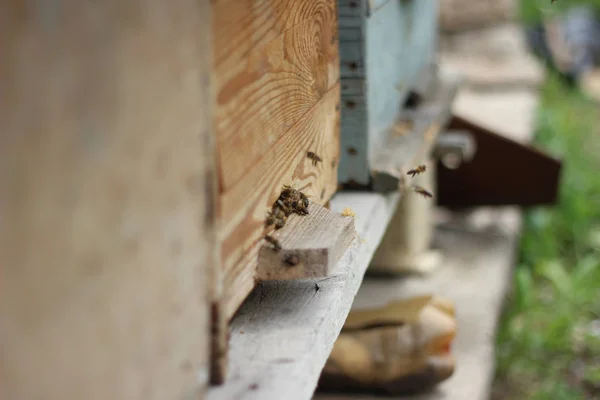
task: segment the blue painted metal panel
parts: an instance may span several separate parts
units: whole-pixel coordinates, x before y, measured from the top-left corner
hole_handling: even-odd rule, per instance
[[[408,92],[413,86],[419,72],[434,60],[437,41],[437,24],[438,0],[338,0],[342,98],[341,121],[341,156],[338,178],[341,183],[352,182],[367,186],[370,181],[369,162],[377,148],[381,146],[386,135],[396,118]]]

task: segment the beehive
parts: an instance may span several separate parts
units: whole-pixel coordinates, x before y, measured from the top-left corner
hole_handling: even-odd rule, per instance
[[[208,378],[210,268],[215,265],[214,168],[211,131],[210,62],[210,8],[208,0],[78,2],[69,0],[52,2],[3,2],[0,6],[0,286],[0,327],[2,339],[0,399],[129,399],[134,400],[202,398]]]
[[[292,185],[307,194],[314,203],[325,204],[336,190],[339,159],[339,65],[337,31],[337,13],[335,0],[312,0],[298,1],[276,0],[218,0],[213,2],[213,34],[215,105],[214,123],[217,146],[219,189],[218,205],[222,287],[215,314],[229,319],[252,289],[266,213],[277,198],[284,184]],[[316,152],[323,160],[315,166],[307,156],[308,151]]]
[[[339,179],[340,183],[370,187],[372,175],[371,170],[381,147],[385,147],[386,138],[397,119],[403,103],[410,90],[414,88],[421,72],[428,69],[434,60],[437,42],[437,0],[339,0],[339,9],[342,113],[341,122],[341,155]],[[414,151],[407,148],[405,152]]]

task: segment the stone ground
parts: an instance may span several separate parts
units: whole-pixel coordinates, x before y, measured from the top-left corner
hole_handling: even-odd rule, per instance
[[[521,222],[520,211],[512,206],[494,210],[481,208],[469,214],[447,215],[441,214],[436,238],[442,249],[448,248],[443,265],[429,276],[409,278],[397,283],[400,296],[428,292],[447,296],[456,302],[458,330],[454,351],[457,361],[456,373],[432,392],[417,396],[403,398],[415,400],[489,400],[494,370],[494,346],[496,329],[504,298],[510,286],[514,264],[514,252],[517,245]],[[508,24],[502,26],[459,34],[441,40],[440,63],[458,69],[466,75],[467,83],[459,95],[454,107],[456,113],[521,142],[527,142],[531,139],[537,98],[537,89],[543,78],[543,70],[526,51],[519,27]],[[377,400],[375,396],[345,396],[316,394],[314,400]],[[358,296],[376,296],[378,283],[367,282]]]

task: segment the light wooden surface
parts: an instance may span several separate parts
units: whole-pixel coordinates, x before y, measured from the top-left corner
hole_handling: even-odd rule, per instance
[[[316,278],[323,278],[335,273],[338,266],[338,261],[348,248],[356,236],[354,220],[351,216],[344,216],[337,212],[333,211],[312,202],[308,208],[310,214],[303,216],[291,215],[283,228],[269,234],[279,242],[281,248],[277,252],[271,243],[264,241],[260,250],[259,255],[256,280],[278,280]]]
[[[320,373],[345,320],[366,268],[397,205],[399,193],[385,195],[370,193],[339,193],[331,201],[331,209],[340,212],[348,206],[356,212],[356,228],[364,243],[356,238],[353,245],[340,260],[340,273],[333,277],[315,280],[272,282],[263,282],[253,292],[231,323],[231,334],[228,379],[223,386],[210,388],[208,395],[209,400],[234,399],[283,399],[290,400],[311,398]]]
[[[213,254],[216,238],[214,222],[212,138],[210,116],[210,16],[208,0],[84,2],[66,0],[57,2],[3,2],[0,6],[0,332],[0,398],[10,400],[120,399],[198,399],[208,379],[208,268],[215,265]]]
[[[337,42],[337,20],[335,0],[316,0],[296,1],[276,0],[244,1],[218,0],[214,2],[215,74],[217,107],[216,112],[216,128],[218,137],[220,188],[223,193],[233,188],[264,155],[277,145],[279,140],[319,102],[339,82],[339,72]],[[322,136],[326,137],[332,132],[325,132]]]
[[[277,0],[246,1],[218,0],[214,2],[214,40],[217,108],[215,119],[218,147],[220,193],[219,204],[221,254],[224,290],[219,311],[230,318],[253,287],[265,215],[285,184],[293,185],[310,196],[312,201],[324,205],[337,189],[337,168],[339,161],[339,65],[337,45],[337,14],[335,0],[315,0],[296,2]],[[306,155],[309,150],[316,153],[324,160],[314,167]]]
[[[401,397],[407,400],[453,400],[457,399],[488,400],[490,382],[493,378],[494,358],[494,337],[504,298],[509,288],[520,227],[520,212],[512,206],[500,209],[480,209],[461,218],[451,217],[439,227],[435,235],[435,243],[444,253],[444,264],[434,273],[424,277],[372,279],[365,278],[353,305],[358,309],[382,306],[391,300],[431,294],[446,297],[454,302],[458,326],[457,335],[452,350],[456,358],[457,366],[454,375],[430,392],[419,395]],[[390,398],[365,394],[324,394],[316,393],[313,400],[382,400]]]

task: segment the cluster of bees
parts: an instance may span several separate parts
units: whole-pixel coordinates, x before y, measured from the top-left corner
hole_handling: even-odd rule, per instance
[[[271,211],[268,212],[264,227],[267,228],[274,225],[276,230],[280,229],[284,227],[288,217],[292,214],[305,215],[309,215],[308,207],[310,203],[306,195],[300,191],[288,185],[284,185],[283,189],[279,197],[273,205]],[[280,250],[281,246],[277,240],[271,236],[267,235],[264,239],[271,244],[276,251]]]
[[[420,186],[416,185],[412,185],[411,187],[413,191],[421,195],[426,198],[432,198],[433,196],[431,192]],[[424,165],[420,165],[408,171],[407,174],[411,176],[413,178],[418,175],[425,172],[426,170],[426,166]]]
[[[288,185],[284,185],[283,189],[279,197],[273,205],[267,216],[265,223],[265,229],[274,225],[276,231],[284,227],[288,217],[292,214],[305,215],[309,215],[308,207],[310,203],[306,195],[300,191]],[[278,240],[268,234],[264,239],[270,243],[275,251],[281,250],[281,245]],[[313,167],[324,160],[314,152],[310,151],[307,154],[307,158],[311,160]],[[289,265],[294,264],[294,260],[290,260]]]

